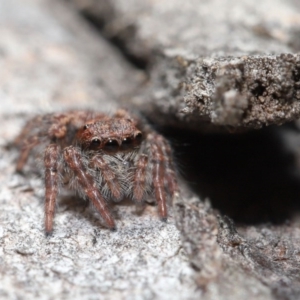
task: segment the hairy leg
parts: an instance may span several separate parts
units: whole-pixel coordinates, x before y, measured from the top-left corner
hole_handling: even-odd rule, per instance
[[[60,150],[58,145],[52,144],[46,148],[44,157],[45,173],[45,227],[46,233],[51,233],[53,229],[53,220],[55,209],[55,205],[57,197],[58,191],[58,164],[59,154]]]
[[[168,189],[171,194],[172,198],[177,191],[178,193],[178,187],[177,178],[172,158],[172,153],[171,148],[169,144],[162,136],[158,135],[157,136],[157,142],[158,146],[162,149],[164,157],[165,172],[165,176],[167,184]]]
[[[108,227],[112,229],[115,228],[115,224],[106,204],[105,200],[99,191],[95,182],[92,176],[88,174],[83,164],[82,160],[81,155],[78,149],[72,146],[65,148],[64,153],[64,158],[67,164],[77,177],[79,185],[80,185],[84,192],[93,204],[100,214],[106,223]]]
[[[91,163],[93,169],[98,168],[100,171],[104,181],[107,185],[110,191],[112,196],[117,200],[121,200],[122,196],[121,189],[118,179],[115,174],[108,165],[102,157],[98,155],[93,157]]]
[[[148,157],[145,155],[141,155],[137,162],[134,176],[133,189],[133,199],[138,202],[142,202],[144,194],[145,190],[146,174],[146,170],[148,162]]]
[[[40,143],[39,139],[37,136],[33,136],[24,141],[20,152],[21,152],[17,162],[16,169],[17,172],[21,172],[28,159],[30,152],[36,145]]]
[[[37,124],[41,124],[42,122],[42,117],[40,116],[36,116],[38,117],[35,117],[26,123],[24,127],[18,136],[15,138],[14,143],[17,146],[21,147],[24,143],[24,139],[28,139],[28,136],[33,136],[35,135],[31,133],[37,128]]]
[[[163,152],[157,141],[157,135],[151,134],[147,137],[151,143],[151,163],[153,168],[152,171],[153,180],[152,180],[154,188],[155,196],[156,200],[158,204],[158,212],[162,219],[166,219],[167,216],[166,194],[164,181],[165,177],[164,162],[164,157]]]

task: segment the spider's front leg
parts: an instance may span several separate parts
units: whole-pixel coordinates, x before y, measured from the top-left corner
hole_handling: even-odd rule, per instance
[[[98,211],[106,223],[108,227],[112,229],[116,227],[113,219],[106,204],[105,200],[98,189],[97,185],[93,178],[87,171],[82,161],[82,157],[80,151],[76,148],[72,146],[68,146],[64,151],[64,158],[66,162],[69,167],[74,173],[78,180],[78,183],[83,190],[86,195],[92,202],[94,206]]]
[[[178,193],[179,187],[178,189],[177,175],[174,166],[173,161],[173,157],[171,148],[168,142],[160,135],[156,135],[156,140],[158,145],[162,150],[164,159],[165,173],[165,177],[167,185],[168,191],[170,192],[172,199],[176,193]]]
[[[146,176],[147,176],[146,172],[148,161],[148,156],[144,154],[142,154],[138,160],[136,165],[135,176],[134,174],[133,194],[133,199],[138,203],[142,202],[144,196],[145,190]]]
[[[178,188],[175,171],[173,166],[170,147],[167,141],[161,136],[157,134],[149,134],[147,139],[150,143],[150,149],[152,169],[152,177],[153,175],[152,183],[154,188],[155,196],[156,200],[158,204],[158,212],[162,219],[167,219],[167,198],[165,185],[168,189],[173,199],[174,194],[178,191]]]
[[[51,144],[46,148],[44,156],[45,174],[45,227],[46,233],[51,233],[53,229],[53,220],[55,209],[55,205],[57,197],[58,191],[58,164],[59,154],[60,150],[58,145],[54,144]]]
[[[166,196],[164,184],[165,173],[163,161],[164,160],[163,156],[162,149],[155,144],[154,143],[151,147],[151,161],[153,168],[153,183],[155,195],[156,200],[158,204],[158,210],[159,214],[163,220],[167,220],[167,213]]]
[[[104,181],[107,185],[110,192],[112,196],[116,201],[120,201],[122,198],[121,187],[120,185],[117,177],[102,157],[98,155],[95,155],[91,160],[91,165],[93,169],[99,169],[101,173],[102,177]]]

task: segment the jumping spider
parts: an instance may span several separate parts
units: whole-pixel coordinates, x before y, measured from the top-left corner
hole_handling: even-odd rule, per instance
[[[124,198],[131,198],[137,203],[142,203],[148,194],[154,191],[154,196],[157,203],[159,216],[163,219],[167,219],[167,197],[169,193],[172,198],[178,189],[172,158],[170,145],[166,140],[138,118],[125,110],[120,109],[111,116],[103,113],[97,113],[89,111],[72,111],[64,113],[56,113],[37,116],[27,123],[15,142],[20,149],[20,155],[17,162],[17,171],[22,171],[30,153],[43,159],[43,169],[45,184],[45,227],[46,233],[51,233],[53,228],[53,220],[56,202],[60,187],[64,185],[78,192],[84,198],[88,198],[104,220],[108,228],[115,229],[115,224],[107,205],[108,200],[120,201]]]

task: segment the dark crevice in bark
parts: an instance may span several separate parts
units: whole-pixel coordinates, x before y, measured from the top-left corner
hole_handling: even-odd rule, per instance
[[[175,150],[176,160],[184,178],[190,185],[193,190],[203,198],[209,198],[214,208],[218,209],[221,213],[229,216],[236,222],[242,224],[258,224],[269,222],[276,224],[280,224],[291,218],[296,213],[300,211],[299,195],[300,191],[300,179],[297,162],[297,149],[289,149],[282,138],[282,130],[291,130],[287,124],[284,128],[272,126],[264,129],[238,134],[217,134],[203,135],[185,130],[169,130],[166,134],[170,137]]]
[[[125,59],[132,65],[136,68],[142,70],[147,70],[150,63],[150,58],[145,56],[139,56],[132,52],[128,47],[126,38],[118,35],[108,35],[104,33],[104,29],[106,24],[106,20],[99,15],[95,16],[88,11],[81,11],[81,16],[96,29],[99,33],[103,37],[111,44],[118,49]],[[129,31],[131,31],[133,36],[135,30],[134,26],[127,28],[128,33],[127,31],[126,35],[130,35]]]

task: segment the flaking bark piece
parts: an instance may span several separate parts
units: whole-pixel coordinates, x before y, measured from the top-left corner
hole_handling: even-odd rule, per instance
[[[145,106],[145,110],[155,122],[163,123],[162,115],[168,115],[173,125],[202,131],[213,130],[222,130],[222,128],[239,129],[258,129],[265,125],[280,124],[297,119],[300,115],[300,56],[296,54],[282,54],[280,55],[262,55],[235,57],[201,58],[194,60],[186,60],[182,57],[170,57],[161,61],[153,72],[154,80],[150,89],[156,88],[151,101]],[[162,72],[166,72],[166,77],[161,76]]]

